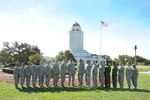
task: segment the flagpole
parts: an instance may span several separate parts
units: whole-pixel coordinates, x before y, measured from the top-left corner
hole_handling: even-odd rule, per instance
[[[101,24],[100,33],[100,64],[101,62],[102,58],[101,60],[102,50],[102,26]]]
[[[100,55],[102,55],[102,28],[103,26],[106,27],[109,25],[105,23],[106,22],[101,21],[101,25],[100,36]],[[101,58],[103,57],[100,57],[100,62],[103,60]],[[106,64],[106,59],[105,62]]]

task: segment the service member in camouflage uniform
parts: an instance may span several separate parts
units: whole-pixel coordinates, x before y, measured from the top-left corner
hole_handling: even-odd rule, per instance
[[[88,60],[86,61],[85,70],[85,75],[86,85],[89,86],[90,86],[90,81],[91,69],[90,60]]]
[[[136,65],[133,65],[132,72],[132,82],[135,89],[137,88],[137,84],[138,76],[138,68],[137,70]]]
[[[38,72],[39,84],[40,87],[43,87],[44,79],[44,63],[42,61],[38,68],[38,71],[36,72]]]
[[[20,76],[21,80],[19,81],[21,81],[20,84],[21,82],[21,87],[24,88],[24,85],[23,87],[25,80],[25,72],[24,63],[22,63],[20,69]]]
[[[49,87],[49,85],[51,74],[51,70],[50,63],[48,61],[47,64],[45,67],[45,78],[46,76],[45,82],[47,87]]]
[[[118,69],[119,74],[118,72],[118,78],[119,84],[121,89],[123,89],[124,85],[124,68],[122,64],[121,63],[119,70]]]
[[[105,74],[104,76],[105,70],[105,66],[103,62],[101,62],[101,64],[99,66],[99,80],[102,88],[104,84],[104,80]]]
[[[66,62],[65,59],[61,65],[61,86],[64,87],[64,85],[66,74]]]
[[[132,76],[132,69],[129,64],[127,64],[126,71],[126,78],[129,90],[131,88],[131,84]]]
[[[31,73],[31,67],[30,62],[28,62],[26,68],[25,66],[25,71],[26,83],[27,88],[31,87],[30,86]]]
[[[92,65],[93,70],[92,68],[93,81],[93,84],[96,88],[97,84],[97,75],[98,67],[95,60],[94,62],[93,60],[93,67]]]
[[[53,84],[56,88],[58,86],[59,74],[59,66],[57,60],[53,66]]]
[[[20,78],[19,73],[19,65],[20,64],[16,63],[13,71],[14,80],[15,88],[18,88],[19,78]]]
[[[71,78],[72,80],[72,86],[74,86],[75,73],[75,66],[72,59],[71,61],[70,59],[70,63],[67,65],[68,69],[69,78],[68,82],[68,86],[70,86]]]
[[[35,59],[34,64],[32,64],[31,68],[32,80],[32,84],[34,88],[36,87],[37,79],[37,74],[38,66],[36,65],[36,61]]]
[[[84,65],[82,59],[79,59],[79,63],[77,67],[78,67],[78,74],[79,86],[82,86],[83,82],[84,69]]]

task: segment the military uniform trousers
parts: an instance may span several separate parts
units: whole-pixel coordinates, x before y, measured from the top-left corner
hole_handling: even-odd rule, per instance
[[[66,75],[66,73],[61,73],[61,85],[64,86],[65,79]]]
[[[68,86],[70,86],[71,79],[72,79],[72,83],[73,87],[74,85],[75,74],[71,73],[69,73],[69,77]]]
[[[59,74],[55,73],[54,76],[53,81],[53,85],[56,86],[57,86],[57,85],[59,78]]]
[[[83,74],[82,73],[78,73],[78,75],[79,85],[82,86],[83,82]]]
[[[113,88],[117,88],[117,75],[112,75]]]
[[[94,86],[97,86],[97,74],[93,74],[93,82]]]
[[[29,87],[30,85],[30,83],[31,75],[26,75],[26,86]]]

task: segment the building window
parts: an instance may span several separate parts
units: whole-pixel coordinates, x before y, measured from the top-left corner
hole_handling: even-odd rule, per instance
[[[76,31],[81,31],[78,29],[76,29]]]
[[[75,29],[72,29],[72,31],[75,31]]]

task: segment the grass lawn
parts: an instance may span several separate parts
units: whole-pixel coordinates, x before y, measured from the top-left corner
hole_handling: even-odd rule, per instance
[[[40,88],[32,89],[34,88],[28,89],[15,89],[13,84],[9,84],[2,82],[0,84],[0,100],[56,100],[54,99],[59,100],[106,100],[104,99],[111,100],[149,100],[150,98],[150,74],[140,74],[139,77],[138,85],[138,89],[136,90],[133,89],[129,90],[128,91],[126,81],[124,81],[125,87],[126,88],[122,90],[118,89],[111,89],[107,90],[107,89],[98,88],[90,87],[91,88],[83,87],[66,87],[64,88],[60,87],[56,88],[52,87],[48,88]]]

